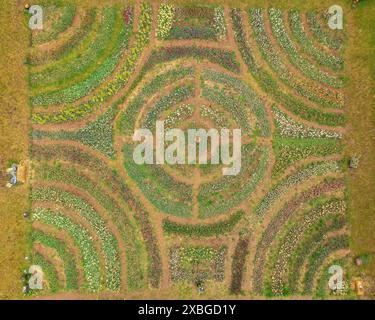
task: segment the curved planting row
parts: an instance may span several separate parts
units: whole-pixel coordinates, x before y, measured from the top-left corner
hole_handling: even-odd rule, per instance
[[[50,225],[69,234],[69,235],[74,241],[75,245],[79,248],[82,259],[83,268],[88,290],[92,292],[97,292],[101,289],[100,280],[100,269],[99,256],[89,232],[82,226],[74,222],[73,220],[59,212],[55,212],[49,209],[40,208],[36,208],[33,210],[32,217],[33,221],[37,221],[47,225]]]
[[[317,198],[326,193],[339,190],[344,187],[344,180],[340,179],[335,180],[327,180],[296,196],[284,205],[282,209],[276,214],[263,232],[261,237],[257,245],[256,251],[254,259],[253,290],[258,294],[264,293],[263,292],[264,270],[268,251],[275,238],[282,229],[287,221],[296,214],[303,204],[307,203],[312,200]]]
[[[137,228],[141,232],[147,252],[149,261],[148,266],[149,282],[156,287],[159,285],[161,274],[160,254],[156,237],[151,223],[148,214],[139,202],[133,197],[132,193],[124,183],[119,175],[100,160],[72,146],[57,146],[51,145],[47,146],[33,145],[33,156],[37,159],[43,159],[47,160],[60,159],[80,167],[81,168],[90,168],[92,173],[101,181],[100,185],[91,180],[88,176],[81,174],[73,168],[63,169],[56,167],[47,168],[44,173],[39,173],[42,179],[62,181],[61,182],[67,181],[71,184],[89,193],[108,213],[112,217],[112,221],[116,226],[120,232],[125,245],[127,261],[128,285],[129,289],[133,290],[141,288],[144,283],[144,270],[141,258],[144,256],[144,252],[143,245],[137,235]],[[127,213],[122,210],[114,199],[103,190],[103,186],[114,195],[123,200],[132,210],[137,227],[129,218]]]
[[[44,165],[38,167],[36,171],[39,180],[55,181],[65,183],[67,180],[72,185],[87,192],[110,214],[114,223],[120,232],[127,251],[126,254],[127,262],[128,286],[130,290],[134,290],[143,287],[144,283],[144,270],[141,263],[140,264],[143,249],[141,243],[136,234],[136,228],[124,210],[120,208],[117,202],[105,192],[101,186],[91,180],[85,175],[70,167]]]
[[[34,31],[32,38],[32,45],[34,46],[43,44],[55,39],[62,33],[71,25],[76,14],[76,7],[71,5],[69,6],[61,7],[49,6],[43,10],[43,30],[39,31],[39,30]]]
[[[342,144],[337,143],[334,139],[318,139],[302,138],[296,139],[288,138],[275,138],[273,141],[273,150],[276,158],[276,162],[273,168],[272,175],[275,178],[279,177],[284,172],[286,168],[303,159],[307,159],[310,157],[322,157],[340,154],[342,150]]]
[[[42,202],[46,201],[58,204],[65,208],[71,209],[75,211],[88,222],[93,230],[95,230],[97,236],[101,243],[105,264],[105,284],[106,288],[112,291],[119,291],[121,287],[121,268],[119,248],[117,240],[107,226],[106,223],[100,215],[96,212],[92,206],[79,197],[72,193],[55,188],[39,188],[33,190],[32,196],[32,200]]]
[[[31,101],[32,105],[36,106],[40,105],[45,106],[56,104],[62,104],[71,103],[87,95],[103,82],[115,69],[119,62],[122,55],[128,44],[132,28],[131,24],[124,26],[121,11],[114,8],[107,8],[103,10],[103,21],[98,27],[97,36],[90,45],[90,47],[77,58],[69,62],[66,61],[60,69],[48,70],[44,73],[38,75],[40,80],[36,77],[31,77],[32,96]]]
[[[64,242],[46,233],[37,230],[33,230],[30,235],[30,240],[34,245],[39,243],[45,247],[52,249],[57,253],[58,257],[62,260],[64,269],[65,284],[64,289],[69,291],[78,290],[79,286],[78,277],[79,277],[76,263],[75,259],[73,255],[69,250]]]
[[[339,235],[328,239],[325,243],[316,248],[311,254],[308,259],[308,268],[304,276],[303,283],[303,293],[307,295],[308,294],[312,294],[312,290],[314,285],[314,280],[317,272],[320,267],[324,262],[324,261],[328,256],[341,249],[349,249],[349,239],[348,235]]]
[[[192,186],[177,181],[172,177],[161,167],[146,164],[138,165],[133,162],[133,145],[127,144],[123,146],[124,160],[124,166],[128,174],[136,183],[148,200],[158,209],[165,213],[182,217],[190,217],[192,209]]]
[[[330,54],[325,51],[320,49],[315,46],[313,40],[309,38],[308,34],[306,32],[305,27],[302,22],[301,13],[296,10],[289,10],[289,22],[291,30],[295,38],[307,53],[313,57],[317,62],[323,66],[329,67],[334,71],[339,71],[343,69],[343,61],[340,57]]]
[[[337,95],[337,94],[328,89],[323,86],[318,86],[313,83],[309,83],[304,79],[300,78],[289,70],[288,66],[284,64],[275,46],[271,43],[270,36],[266,30],[263,11],[260,9],[250,9],[249,14],[250,22],[252,26],[254,35],[262,55],[281,80],[287,85],[291,87],[300,95],[326,108],[342,108],[343,101]]]
[[[195,86],[191,83],[192,79],[194,68],[190,67],[178,67],[158,74],[142,86],[137,93],[131,100],[122,114],[120,119],[119,126],[122,133],[131,136],[136,128],[136,126],[153,130],[155,125],[156,120],[159,120],[162,113],[172,107],[180,104],[193,97],[195,93]],[[138,165],[134,163],[132,155],[133,151],[133,144],[127,144],[123,146],[124,158],[124,166],[127,172],[136,183],[151,203],[164,212],[181,216],[190,216],[192,207],[192,191],[191,186],[176,181],[173,177],[169,176],[163,168],[159,166],[143,165]],[[155,95],[159,95],[163,92],[162,97],[157,96],[156,100],[142,116],[142,121],[138,126],[136,123],[138,115]],[[183,80],[184,85],[173,85]]]
[[[230,118],[222,111],[212,107],[209,105],[202,105],[200,108],[200,115],[202,118],[206,118],[211,120],[214,124],[214,125],[220,129],[227,128],[231,128],[232,124],[230,122]]]
[[[231,9],[231,15],[234,32],[235,40],[242,57],[250,72],[258,83],[264,92],[269,94],[281,105],[297,116],[305,120],[318,123],[322,125],[339,126],[344,124],[344,116],[340,114],[331,113],[312,108],[306,105],[295,97],[283,91],[269,73],[262,69],[256,60],[248,43],[246,32],[245,32],[241,16],[241,11],[237,9]]]
[[[299,243],[310,234],[314,232],[314,226],[315,226],[323,221],[328,217],[329,219],[338,215],[336,214],[344,215],[345,211],[345,202],[338,200],[332,200],[320,205],[307,213],[292,226],[281,240],[273,257],[268,260],[272,262],[268,268],[270,275],[272,294],[279,295],[285,293],[288,289],[287,277],[288,271],[288,263],[290,257],[294,255]]]
[[[183,104],[179,106],[174,110],[174,111],[164,118],[164,122],[165,128],[174,128],[181,123],[192,116],[194,111],[194,105],[190,104]]]
[[[30,69],[31,73],[37,73],[55,64],[59,64],[65,60],[69,60],[73,56],[77,56],[77,54],[87,48],[90,42],[94,37],[93,30],[97,22],[97,9],[92,8],[84,11],[84,17],[81,17],[81,22],[79,26],[74,28],[73,33],[67,40],[46,50],[40,49],[36,47],[31,48],[28,60],[31,66]]]
[[[292,40],[290,38],[285,28],[284,24],[283,13],[280,9],[270,8],[269,11],[269,16],[271,24],[273,34],[287,54],[290,62],[296,66],[305,76],[323,84],[325,84],[335,88],[340,88],[344,85],[342,81],[339,77],[332,76],[325,72],[320,70],[305,59],[300,55]]]
[[[110,40],[110,33],[106,33],[107,30],[100,30],[107,26],[108,31],[112,31],[115,25],[117,12],[113,9],[106,8],[106,10],[100,11],[93,11],[94,15],[98,19],[93,19],[91,27],[86,38],[80,39],[80,42],[75,46],[70,46],[69,50],[65,52],[61,57],[55,57],[54,59],[30,68],[30,85],[34,91],[40,87],[47,87],[60,82],[66,77],[68,80],[73,78],[86,69],[83,69],[92,62],[94,58],[98,58],[102,56]],[[73,70],[75,64],[77,66],[77,70]],[[87,65],[85,59],[89,59]]]
[[[342,134],[336,131],[321,129],[310,127],[298,122],[287,115],[275,106],[274,105],[272,109],[276,128],[276,134],[284,138],[321,138],[340,139],[342,138]]]
[[[293,188],[301,184],[315,176],[323,176],[331,172],[335,172],[339,171],[339,163],[336,161],[323,161],[309,164],[300,168],[294,173],[290,175],[284,179],[275,184],[257,206],[254,211],[258,215],[262,215],[266,214],[271,206],[279,199]]]
[[[47,292],[52,294],[57,292],[61,289],[61,285],[58,278],[58,273],[54,264],[53,264],[43,255],[37,252],[36,251],[33,255],[32,259],[32,263],[42,268],[43,274],[43,289],[42,293],[46,293]],[[47,289],[45,286],[47,282]]]
[[[232,231],[233,229],[244,216],[244,211],[240,210],[231,215],[229,219],[215,223],[209,224],[183,224],[166,219],[163,220],[163,228],[165,233],[170,234],[174,234],[187,236],[196,238],[203,237],[221,236],[226,234]]]
[[[103,88],[86,102],[76,105],[66,105],[62,111],[49,113],[39,112],[34,112],[32,116],[33,122],[38,124],[53,123],[61,123],[76,120],[84,117],[116,94],[120,89],[124,87],[129,80],[143,51],[149,42],[151,27],[151,14],[152,10],[150,5],[142,2],[141,7],[141,12],[139,20],[139,26],[138,31],[135,35],[133,46],[129,49],[129,53],[119,69],[114,73],[114,77],[106,83]],[[82,88],[88,88],[85,84]]]
[[[304,273],[303,268],[306,260],[309,255],[313,251],[317,244],[321,243],[329,232],[333,232],[339,230],[344,227],[347,222],[346,218],[341,215],[335,215],[337,216],[328,217],[322,221],[321,219],[316,223],[311,232],[299,243],[292,256],[290,256],[288,263],[288,291],[292,293],[296,293],[301,294],[300,285],[302,274]]]
[[[240,69],[240,65],[236,59],[234,52],[222,49],[216,48],[205,47],[201,47],[194,45],[189,46],[172,46],[164,47],[153,50],[147,62],[142,69],[141,74],[148,72],[151,69],[157,64],[166,63],[175,60],[185,58],[185,59],[192,58],[199,60],[207,60],[212,63],[216,64],[234,73],[239,73]]]
[[[314,36],[319,43],[333,50],[337,50],[341,49],[343,44],[341,39],[336,38],[331,36],[321,25],[318,17],[318,13],[314,11],[312,11],[307,13],[307,16],[308,26],[311,30]]]
[[[134,133],[136,118],[141,110],[144,106],[151,98],[154,94],[161,92],[165,87],[183,79],[187,78],[188,79],[192,77],[194,70],[192,67],[185,67],[187,68],[178,67],[159,74],[142,86],[142,87],[138,93],[130,102],[127,106],[125,111],[122,113],[119,125],[121,132],[126,135],[131,135]],[[178,100],[175,102],[179,102]]]
[[[84,127],[76,131],[66,131],[62,130],[58,131],[45,131],[33,130],[32,135],[33,139],[37,140],[41,139],[56,140],[69,140],[76,141],[99,151],[105,155],[112,158],[116,155],[113,146],[113,121],[118,109],[117,104],[114,105],[101,115],[94,121],[89,123]]]
[[[227,74],[210,69],[205,69],[202,73],[202,78],[205,82],[202,89],[202,96],[208,100],[224,106],[233,114],[233,117],[242,128],[257,132],[261,136],[270,136],[270,129],[265,110],[264,104],[255,92],[243,81]],[[248,109],[253,113],[258,120],[253,128],[249,128],[249,119],[244,110]],[[220,91],[214,87],[221,84]]]
[[[143,128],[152,130],[155,126],[156,121],[159,120],[161,113],[176,105],[184,102],[190,98],[192,98],[195,92],[194,84],[188,83],[183,85],[175,87],[172,91],[167,94],[163,95],[154,105],[152,105],[150,110],[144,115],[144,119],[140,125]]]
[[[226,213],[231,209],[237,206],[247,199],[252,194],[264,175],[268,164],[269,156],[269,150],[266,146],[255,147],[251,144],[242,146],[242,152],[241,171],[238,175],[232,176],[224,176],[213,182],[202,184],[198,196],[198,200],[200,205],[199,210],[199,217],[204,218]]]

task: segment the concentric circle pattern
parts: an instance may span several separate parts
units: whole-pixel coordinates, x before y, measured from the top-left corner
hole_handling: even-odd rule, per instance
[[[32,152],[34,172],[32,184],[33,231],[30,235],[33,261],[45,270],[45,290],[31,294],[52,294],[65,292],[96,293],[111,297],[136,297],[140,292],[174,298],[246,296],[282,296],[325,297],[330,294],[327,282],[329,266],[334,263],[350,268],[349,232],[347,225],[342,143],[345,127],[344,85],[342,51],[345,39],[325,26],[326,16],[319,11],[280,10],[275,8],[239,9],[222,6],[155,4],[137,1],[133,6],[116,5],[87,9],[71,7],[47,10],[47,33],[33,33],[29,60],[33,130],[32,135]],[[222,170],[227,164],[210,164],[212,154],[208,155],[208,164],[137,164],[132,157],[139,141],[132,141],[136,129],[148,129],[156,136],[156,121],[163,121],[165,130],[178,129],[185,133],[190,129],[241,130],[241,168],[237,175],[223,175]]]

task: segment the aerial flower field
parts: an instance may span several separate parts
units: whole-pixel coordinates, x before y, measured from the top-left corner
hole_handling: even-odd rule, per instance
[[[370,269],[373,254],[365,244],[360,248],[356,237],[361,237],[359,211],[354,210],[355,193],[352,178],[361,167],[361,157],[357,168],[350,168],[355,154],[350,141],[355,127],[353,123],[350,71],[353,61],[348,61],[353,43],[348,30],[331,30],[326,6],[300,5],[288,1],[270,6],[260,1],[217,3],[122,1],[58,4],[49,1],[43,6],[43,30],[27,30],[27,53],[23,62],[27,69],[28,116],[28,160],[27,199],[23,254],[26,258],[19,269],[19,276],[25,275],[19,289],[22,298],[33,299],[44,297],[79,298],[200,298],[262,298],[353,299],[361,297],[355,285],[359,279],[364,283],[366,296],[373,295]],[[165,127],[183,131],[196,128],[223,130],[242,129],[241,170],[237,175],[221,175],[224,164],[136,164],[132,156],[136,145],[132,134],[140,128],[154,132],[156,121],[164,121]],[[28,267],[38,265],[43,271],[42,288],[33,289],[28,282]],[[343,286],[332,288],[329,279],[332,264],[343,268]],[[344,13],[352,19],[351,7],[345,5]],[[24,21],[30,18],[29,12],[24,11]]]

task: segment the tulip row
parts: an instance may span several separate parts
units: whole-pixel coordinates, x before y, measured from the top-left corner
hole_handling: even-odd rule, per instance
[[[42,208],[36,208],[33,212],[32,217],[33,221],[38,221],[56,228],[69,234],[69,235],[74,241],[75,245],[79,248],[82,258],[84,275],[87,283],[87,289],[92,292],[98,292],[101,287],[100,281],[101,281],[99,257],[90,234],[84,227],[76,223],[68,217],[58,212],[55,212],[51,210]]]
[[[293,96],[283,91],[272,76],[263,69],[260,66],[256,60],[248,43],[247,36],[242,23],[241,11],[237,9],[232,9],[231,14],[235,38],[237,45],[242,57],[248,68],[248,70],[253,76],[263,90],[271,95],[278,103],[297,116],[308,121],[316,122],[322,125],[337,126],[344,125],[345,119],[343,115],[323,111],[309,107]]]
[[[143,251],[140,240],[137,236],[137,228],[132,220],[129,219],[129,215],[119,206],[118,202],[105,191],[102,186],[95,181],[92,181],[89,177],[70,167],[58,165],[38,165],[36,168],[37,177],[41,180],[53,181],[66,183],[67,181],[75,187],[85,191],[93,197],[106,211],[110,215],[112,220],[121,233],[122,239],[127,249],[128,286],[130,290],[138,289],[144,287],[144,269],[139,267],[141,265],[140,261]]]
[[[41,243],[44,247],[52,249],[56,252],[63,263],[65,279],[65,289],[69,291],[78,289],[78,273],[75,259],[73,255],[69,250],[66,244],[62,241],[46,233],[37,230],[33,230],[30,235],[30,239],[32,243]]]
[[[262,9],[251,9],[249,12],[250,21],[253,28],[254,35],[262,55],[276,73],[285,84],[293,88],[295,92],[311,101],[327,108],[342,108],[343,101],[336,93],[323,86],[317,85],[311,81],[308,84],[305,79],[299,78],[289,70],[288,66],[284,64],[275,46],[271,43],[270,36],[267,32],[265,27],[265,23]]]
[[[43,12],[43,17],[44,23],[43,30],[34,34],[32,38],[32,45],[39,45],[50,41],[55,39],[62,33],[71,25],[76,14],[76,7],[72,6],[59,7],[51,6],[46,8]]]
[[[119,291],[121,287],[121,271],[119,247],[116,239],[107,226],[105,221],[103,219],[94,209],[91,205],[78,196],[72,193],[55,188],[39,188],[33,190],[32,197],[32,201],[46,201],[55,203],[65,208],[70,209],[78,213],[81,217],[85,219],[92,229],[95,230],[97,236],[101,243],[105,265],[106,289],[113,291]]]
[[[150,5],[145,3],[141,3],[141,13],[139,23],[139,29],[135,36],[134,45],[130,50],[125,61],[120,69],[113,79],[87,102],[76,106],[72,105],[68,106],[61,111],[52,113],[45,113],[35,112],[32,116],[33,122],[38,124],[55,123],[59,123],[76,120],[86,116],[89,113],[95,108],[99,106],[105,101],[114,96],[129,80],[134,71],[136,64],[140,57],[145,47],[148,45],[151,31],[151,14],[152,10]]]

